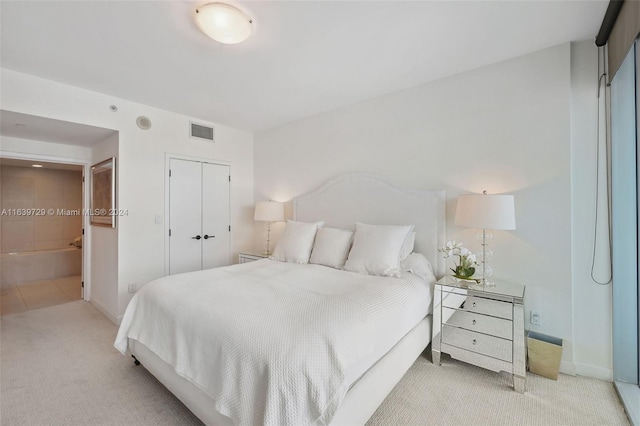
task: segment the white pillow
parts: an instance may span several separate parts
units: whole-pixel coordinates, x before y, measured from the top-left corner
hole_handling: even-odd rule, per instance
[[[400,263],[400,270],[403,272],[408,272],[414,274],[421,278],[426,282],[430,284],[436,281],[433,271],[432,266],[428,259],[423,255],[419,253],[412,253],[405,260]]]
[[[400,262],[404,261],[413,251],[414,249],[416,233],[415,231],[411,231],[407,236],[404,241],[402,247],[400,251],[399,258]]]
[[[284,231],[274,250],[273,254],[269,258],[273,260],[292,263],[307,264],[310,256],[317,230],[323,226],[324,222],[307,223],[288,220]]]
[[[338,269],[342,269],[349,253],[352,241],[353,231],[331,228],[320,228],[317,233],[309,263],[327,266]]]
[[[356,223],[356,231],[354,237],[354,242],[344,267],[344,270],[372,275],[395,277],[400,277],[399,262],[399,255],[403,244],[408,234],[413,230],[413,226],[399,226],[369,225],[360,223]]]

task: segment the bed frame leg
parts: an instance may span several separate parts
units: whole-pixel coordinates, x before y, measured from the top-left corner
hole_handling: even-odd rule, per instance
[[[141,365],[141,364],[134,355],[131,355],[134,360],[134,363],[136,366]]]

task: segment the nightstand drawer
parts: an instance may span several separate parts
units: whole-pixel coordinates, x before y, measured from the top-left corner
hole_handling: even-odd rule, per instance
[[[510,361],[504,361],[502,360],[463,349],[451,345],[443,344],[442,345],[443,352],[450,354],[452,358],[471,364],[497,372],[504,371],[513,374],[514,370],[513,365]]]
[[[442,306],[447,308],[451,308],[458,309],[466,299],[467,295],[467,291],[460,289],[454,289],[457,291],[444,291],[437,288],[436,291],[436,298],[434,303],[439,304],[442,299]]]
[[[512,362],[513,345],[512,341],[466,330],[459,328],[443,325],[442,328],[441,342],[470,351],[500,359],[505,361]]]
[[[450,317],[445,324],[498,337],[505,339],[512,340],[513,336],[513,325],[512,321],[471,312],[458,310],[454,312],[449,316],[451,312],[443,313],[444,318]],[[443,310],[452,311],[454,310],[447,308]]]
[[[513,306],[511,303],[493,300],[470,295],[466,299],[463,309],[472,312],[489,315],[510,320],[513,318]]]

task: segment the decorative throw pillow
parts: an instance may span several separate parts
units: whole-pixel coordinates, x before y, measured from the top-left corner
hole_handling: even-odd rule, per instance
[[[395,277],[400,277],[399,262],[399,255],[403,244],[408,234],[413,230],[413,226],[368,225],[369,224],[356,223],[356,231],[354,237],[354,241],[347,260],[345,264],[344,269],[349,271],[372,275]]]
[[[430,284],[436,281],[432,266],[428,259],[423,255],[419,253],[412,253],[405,260],[400,263],[400,270],[403,272],[408,272],[418,276]]]
[[[400,251],[399,258],[400,262],[406,260],[408,256],[412,253],[414,249],[416,233],[415,231],[411,231],[407,236],[404,241],[402,247]]]
[[[325,222],[307,223],[288,220],[284,231],[274,250],[273,254],[269,258],[273,260],[292,263],[305,264],[309,262],[310,255],[318,228],[322,227]]]
[[[342,269],[347,258],[351,246],[353,235],[353,231],[331,228],[320,228],[317,233],[309,263],[327,266],[338,269]]]

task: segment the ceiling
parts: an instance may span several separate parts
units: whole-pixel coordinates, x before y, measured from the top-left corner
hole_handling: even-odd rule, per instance
[[[19,113],[10,111],[0,110],[0,133],[2,136],[79,146],[86,147],[90,147],[103,140],[116,132],[113,130],[86,125]]]
[[[0,1],[1,67],[81,87],[198,118],[252,131],[262,130],[381,95],[398,91],[451,75],[570,41],[594,39],[607,7],[608,0],[568,1],[352,1],[231,1],[254,19],[254,34],[246,42],[236,45],[222,45],[208,38],[197,29],[192,16],[194,9],[205,2],[179,1]]]

